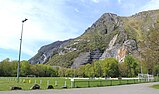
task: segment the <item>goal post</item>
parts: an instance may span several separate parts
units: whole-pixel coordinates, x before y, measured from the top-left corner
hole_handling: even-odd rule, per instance
[[[150,81],[154,81],[154,76],[149,74],[138,74],[138,79],[141,80]]]
[[[27,78],[32,77],[36,77],[36,75],[27,75]]]

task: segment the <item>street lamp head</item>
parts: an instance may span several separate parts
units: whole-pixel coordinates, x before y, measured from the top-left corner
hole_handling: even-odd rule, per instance
[[[23,23],[29,19],[24,18],[26,19],[22,20],[22,24]]]

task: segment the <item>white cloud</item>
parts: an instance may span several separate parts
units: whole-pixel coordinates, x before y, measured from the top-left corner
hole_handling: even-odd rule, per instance
[[[73,9],[78,13],[80,12],[77,8]]]
[[[79,0],[83,3],[86,1],[84,0]]]
[[[118,0],[118,3],[121,4],[121,0]]]
[[[18,52],[19,47],[19,43],[21,28],[21,21],[25,18],[23,17],[32,18],[28,16],[30,15],[25,15],[24,12],[26,12],[31,11],[31,10],[33,6],[29,3],[25,3],[24,7],[21,3],[14,2],[7,0],[5,1],[7,2],[0,3],[4,5],[0,10],[1,17],[0,18],[0,27],[1,25],[0,32],[0,44],[1,44],[0,48],[5,49],[17,50]],[[37,31],[38,33],[36,34],[41,34],[42,31],[39,29],[38,31],[37,28],[41,27],[39,26],[35,26],[36,23],[34,21],[34,24],[31,28],[28,24],[28,22],[25,22],[24,25],[24,36],[22,37],[28,37],[26,38],[30,40],[28,40],[31,44],[33,41],[36,42],[33,40],[32,39],[36,37],[35,33],[31,33]],[[32,45],[29,44],[28,46],[26,44],[25,46],[25,41],[23,44],[24,47],[22,48],[24,49],[23,52],[29,55],[33,55],[33,53],[32,49],[27,48]],[[34,34],[34,37],[31,37],[32,34]],[[32,22],[31,20],[29,23]]]
[[[92,2],[97,3],[99,3],[99,0],[92,0]]]
[[[102,13],[107,12],[107,9],[111,11],[116,9],[117,10],[121,11],[120,8],[125,12],[131,13],[135,13],[137,8],[136,7],[134,3],[126,3],[125,5],[124,1],[120,0],[115,0],[119,3],[123,2],[122,3],[119,7],[111,7],[111,1],[114,2],[113,0],[80,0],[82,4],[77,4],[78,6],[75,5],[73,1],[69,0],[57,0],[59,1],[51,0],[44,1],[34,0],[0,0],[0,49],[15,50],[14,51],[18,52],[19,48],[19,43],[21,28],[21,22],[24,18],[28,18],[28,21],[24,23],[24,32],[23,37],[22,52],[28,55],[33,56],[42,45],[53,42],[57,40],[63,40],[79,36],[79,31],[83,32],[87,27],[87,25],[92,23],[91,18],[87,22],[88,18],[87,16],[96,17],[91,15],[91,13],[98,14],[93,11],[93,10],[97,10],[97,12]],[[145,6],[140,9],[140,11],[159,8],[159,0],[150,0]],[[100,7],[93,7],[91,6],[96,5]],[[102,5],[106,6],[106,10]],[[2,56],[1,54],[1,50],[0,51],[0,56]],[[82,13],[77,13],[80,12]],[[74,13],[76,14],[71,14]],[[93,18],[96,19],[98,18]],[[83,19],[85,20],[80,20]]]
[[[62,40],[67,39],[71,37],[75,37],[76,35],[72,32],[77,31],[74,27],[70,27],[71,22],[63,13],[63,9],[61,6],[63,6],[65,0],[60,0],[59,2],[55,2],[51,1],[47,3],[47,6],[45,5],[46,3],[43,3],[35,1],[30,0],[22,2],[20,2],[21,0],[14,1],[10,0],[1,0],[0,3],[0,16],[1,14],[0,21],[0,47],[2,49],[9,49],[18,51],[19,49],[19,42],[21,30],[21,22],[24,18],[28,18],[28,22],[27,20],[24,24],[23,43],[22,44],[22,52],[28,55],[32,56],[36,53],[40,46],[44,45],[44,43],[40,45],[40,42],[45,42],[45,44],[61,39]]]
[[[138,10],[141,12],[142,11],[152,10],[159,9],[159,0],[150,0],[148,3]]]

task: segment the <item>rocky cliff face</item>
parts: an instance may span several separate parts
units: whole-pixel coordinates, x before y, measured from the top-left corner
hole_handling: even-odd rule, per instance
[[[30,64],[43,64],[47,62],[50,57],[57,53],[58,53],[59,50],[62,46],[63,45],[66,43],[67,43],[68,40],[64,41],[57,41],[51,44],[47,45],[44,46],[40,48],[37,54],[29,60]]]
[[[72,67],[76,68],[80,66],[88,63],[92,63],[95,60],[104,59],[109,57],[113,57],[117,59],[119,62],[123,62],[124,59],[126,55],[131,54],[138,58],[139,54],[139,48],[141,51],[139,44],[141,42],[145,39],[142,38],[146,36],[144,35],[152,29],[150,28],[155,28],[155,24],[159,21],[159,10],[152,10],[154,11],[149,11],[141,12],[129,17],[122,17],[115,15],[117,14],[107,13],[103,14],[99,19],[80,36],[77,38],[70,40],[62,41],[58,41],[48,45],[42,47],[34,57],[29,60],[31,64],[40,64],[38,63],[53,65],[57,66]]]
[[[80,53],[78,57],[76,58],[75,59],[72,65],[73,68],[77,68],[81,65],[85,65],[86,64],[91,63],[96,60],[99,60],[100,56],[101,58],[102,52],[101,54],[100,50],[97,49],[91,52],[88,52]]]

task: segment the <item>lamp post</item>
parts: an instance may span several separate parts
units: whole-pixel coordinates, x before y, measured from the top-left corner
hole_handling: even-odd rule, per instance
[[[28,20],[29,19],[24,18],[26,19],[22,20],[22,28],[21,33],[20,42],[19,55],[18,65],[17,72],[17,82],[19,82],[20,69],[20,63],[21,51],[22,39],[23,32],[23,28],[24,22]]]

